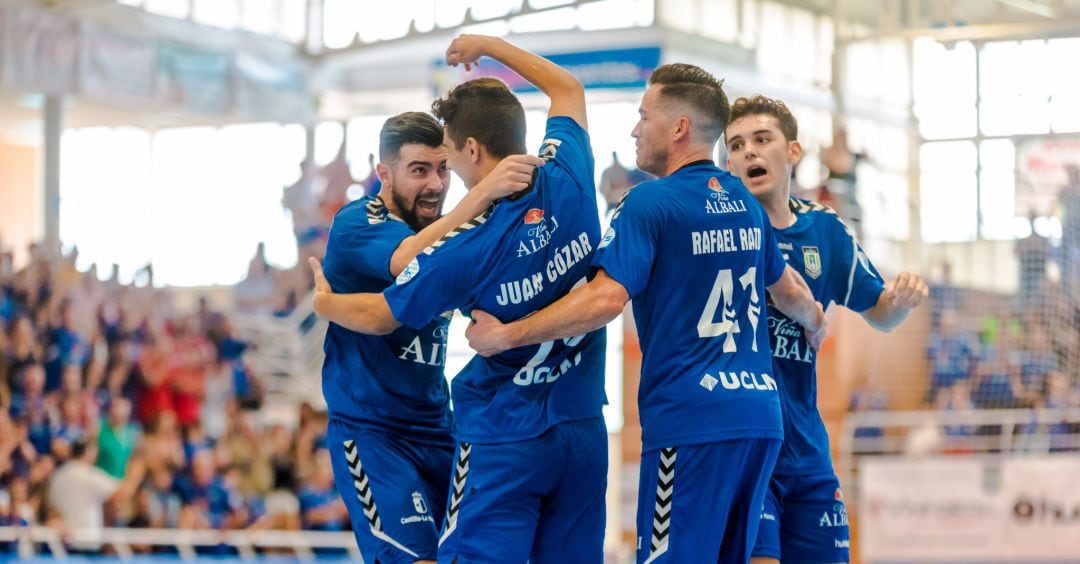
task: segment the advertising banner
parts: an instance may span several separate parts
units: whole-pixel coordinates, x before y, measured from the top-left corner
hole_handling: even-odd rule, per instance
[[[913,458],[909,457],[882,457],[865,460],[859,474],[859,505],[860,533],[857,547],[865,563],[908,561],[947,562],[1000,561],[1004,562],[1063,561],[1080,561],[1080,457],[1065,455],[990,459],[962,457]]]
[[[1027,217],[1031,211],[1040,216],[1050,216],[1059,213],[1059,193],[1068,181],[1066,165],[1080,166],[1080,136],[1056,136],[1052,137],[1037,137],[1016,141],[1016,216]]]
[[[661,50],[658,46],[557,54],[544,56],[571,73],[587,88],[644,88],[650,75],[659,66]],[[436,61],[433,67],[433,88],[438,95],[466,80],[482,76],[496,77],[504,81],[515,93],[536,92],[536,88],[502,64],[490,58],[483,58],[467,75],[462,64],[457,67],[447,67],[443,60]]]
[[[157,41],[124,35],[88,24],[82,27],[82,54],[79,67],[81,92],[100,101],[117,102],[152,103],[155,96],[155,77],[157,66]]]
[[[209,51],[178,43],[163,40],[159,45],[158,55],[157,84],[159,98],[166,103],[175,104],[200,113],[225,113],[229,108],[229,77],[230,57],[225,54]]]
[[[73,19],[48,12],[24,8],[11,7],[4,10],[2,42],[0,49],[0,81],[3,85],[13,89],[40,92],[50,95],[63,95],[72,93],[75,87],[76,69],[79,35],[77,22]]]

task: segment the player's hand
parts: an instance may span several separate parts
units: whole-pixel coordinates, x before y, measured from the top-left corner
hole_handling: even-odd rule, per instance
[[[502,323],[495,317],[481,310],[472,310],[472,322],[467,329],[465,334],[469,342],[470,347],[476,350],[478,354],[484,357],[489,357],[509,349],[512,339],[508,326]]]
[[[815,350],[820,350],[827,336],[827,322],[824,316],[824,310],[821,303],[817,301],[818,317],[820,320],[817,330],[811,331],[805,328],[804,329],[809,345]]]
[[[536,168],[544,166],[545,160],[537,156],[523,154],[506,156],[499,164],[472,189],[480,191],[489,202],[508,196],[526,189],[532,180],[533,173]]]
[[[886,296],[890,298],[894,307],[916,308],[928,297],[929,292],[927,284],[918,276],[909,272],[903,272],[895,279],[885,285]]]
[[[477,64],[479,58],[487,53],[486,48],[489,37],[480,35],[462,34],[452,41],[446,52],[446,63],[450,66],[456,67],[460,64],[464,64],[466,71],[470,71],[473,65]]]
[[[320,317],[325,318],[325,313],[326,301],[333,295],[333,291],[323,272],[320,261],[313,257],[309,257],[308,263],[312,270],[313,274],[315,287],[313,297],[313,308],[316,314]]]

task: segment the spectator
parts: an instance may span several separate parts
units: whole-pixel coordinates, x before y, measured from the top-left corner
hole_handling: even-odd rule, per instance
[[[959,333],[959,321],[957,313],[951,309],[942,312],[939,331],[930,334],[927,355],[930,362],[931,380],[926,400],[928,405],[934,405],[941,390],[948,388],[960,381],[967,380],[971,375],[975,360],[975,356],[969,339]]]
[[[857,238],[861,238],[862,209],[857,192],[857,169],[860,162],[866,158],[865,154],[853,152],[849,147],[846,130],[842,125],[837,124],[834,128],[832,145],[821,150],[820,158],[827,175],[825,187],[829,197],[834,198],[836,211],[854,231]]]
[[[120,397],[114,397],[108,408],[108,416],[106,420],[100,427],[98,435],[98,456],[95,465],[114,478],[121,479],[125,474],[128,463],[140,437],[137,428],[130,422],[131,408],[130,402],[126,398]]]
[[[235,490],[229,487],[224,479],[216,473],[214,453],[205,450],[196,452],[190,462],[189,472],[180,476],[175,483],[175,487],[183,504],[179,522],[180,528],[215,529],[241,528],[247,525],[242,498]]]
[[[344,530],[348,521],[347,509],[336,490],[330,463],[329,451],[324,448],[318,448],[314,454],[314,472],[300,489],[299,501],[303,528],[312,530],[333,531]]]
[[[106,503],[120,503],[127,500],[134,492],[143,475],[143,467],[139,464],[132,464],[128,475],[122,480],[117,480],[92,464],[97,455],[96,446],[92,443],[79,440],[72,447],[72,458],[58,469],[49,480],[49,497],[51,505],[57,512],[66,530],[82,530],[88,534],[85,540],[71,543],[72,550],[77,552],[96,553],[102,548],[99,538],[95,538],[104,526],[104,507]]]

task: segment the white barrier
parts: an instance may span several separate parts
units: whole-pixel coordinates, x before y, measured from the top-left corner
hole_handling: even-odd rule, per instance
[[[60,559],[66,557],[65,543],[100,543],[112,547],[118,557],[125,559],[134,557],[133,546],[162,546],[175,548],[182,559],[194,559],[196,547],[226,545],[236,548],[240,558],[251,559],[256,557],[258,548],[288,549],[300,560],[310,560],[314,558],[314,549],[325,548],[346,549],[351,560],[359,561],[361,555],[351,532],[259,530],[192,530],[116,528],[73,530],[64,532],[48,527],[0,527],[0,542],[17,542],[19,557],[26,558],[34,555],[34,543],[42,543],[48,546],[53,557]]]

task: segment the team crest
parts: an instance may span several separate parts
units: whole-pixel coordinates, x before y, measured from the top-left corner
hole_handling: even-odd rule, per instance
[[[412,501],[415,509],[417,513],[422,514],[426,514],[428,510],[421,493],[415,490],[412,494]]]
[[[820,254],[818,248],[813,246],[803,246],[804,270],[805,274],[813,279],[817,279],[822,274],[822,267]]]
[[[535,224],[539,223],[543,220],[544,214],[544,210],[535,208],[531,208],[526,214],[524,218],[524,224]]]

